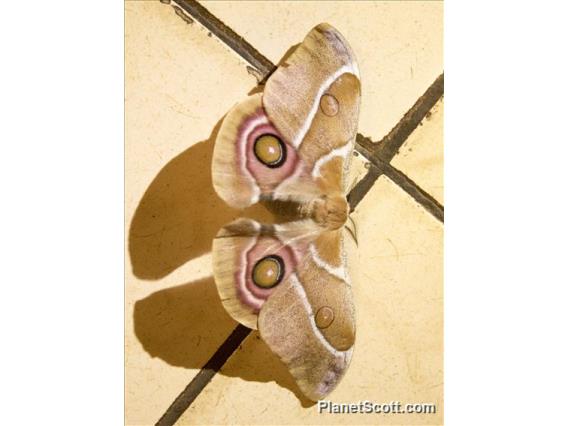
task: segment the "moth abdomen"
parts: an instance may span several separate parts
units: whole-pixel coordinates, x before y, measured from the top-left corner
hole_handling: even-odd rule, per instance
[[[274,214],[281,220],[292,220],[311,219],[324,228],[331,230],[335,230],[341,228],[346,222],[349,216],[349,206],[345,197],[341,194],[322,196],[305,203],[293,201],[268,199],[263,200],[263,204]]]

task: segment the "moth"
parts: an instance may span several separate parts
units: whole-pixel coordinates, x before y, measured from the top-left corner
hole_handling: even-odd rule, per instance
[[[251,219],[240,218],[222,228],[213,241],[213,272],[219,294],[225,308],[236,321],[258,331],[270,348],[287,366],[302,392],[313,401],[322,399],[333,390],[344,375],[352,357],[355,334],[355,313],[344,247],[344,227],[349,215],[349,206],[346,200],[346,184],[358,121],[361,89],[358,67],[352,50],[342,35],[333,27],[326,23],[315,26],[288,59],[266,80],[263,92],[251,96],[230,110],[223,121],[215,142],[212,166],[213,185],[219,196],[233,208],[244,208],[260,201],[293,220],[275,224],[264,224]]]

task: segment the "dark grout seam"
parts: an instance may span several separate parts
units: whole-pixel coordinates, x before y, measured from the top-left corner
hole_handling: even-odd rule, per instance
[[[191,404],[239,346],[252,330],[244,326],[239,324],[200,371],[174,401],[155,425],[157,426],[170,426],[174,424],[189,407]]]
[[[371,163],[371,167],[367,173],[352,189],[347,196],[347,199],[350,207],[350,211],[353,212],[359,203],[370,190],[376,181],[383,173]]]
[[[388,163],[393,159],[402,145],[410,135],[418,126],[434,106],[441,98],[444,92],[444,74],[442,73],[428,88],[425,92],[405,114],[393,129],[378,143],[374,143],[369,139],[362,136],[358,135],[357,141],[361,154],[368,158],[373,157]]]
[[[357,134],[356,149],[372,163],[369,171],[365,176],[350,192],[347,197],[352,212],[365,196],[379,177],[384,174],[399,186],[439,220],[443,222],[443,207],[432,197],[401,172],[389,164],[401,146],[443,94],[443,73],[417,101],[394,128],[379,143],[375,143],[361,134]],[[195,0],[160,0],[167,4],[171,4],[177,15],[182,14],[181,9],[192,17],[185,16],[184,20],[189,23],[192,18],[196,20],[243,58],[258,72],[259,81],[265,81],[276,68],[274,64],[260,53],[242,37],[237,34]],[[171,426],[177,421],[212,379],[252,330],[239,324],[206,364],[174,401],[155,425],[159,426]]]
[[[195,0],[172,0],[171,3],[176,5],[209,30],[209,31],[226,44],[252,66],[261,73],[261,80],[266,79],[277,67],[259,52],[242,37],[237,34]]]
[[[416,102],[391,131],[379,142],[375,143],[361,134],[357,134],[356,141],[357,151],[371,163],[371,169],[364,179],[359,181],[348,196],[348,199],[352,212],[380,176],[384,174],[405,191],[437,219],[444,223],[444,210],[443,206],[402,172],[392,166],[390,162],[398,152],[400,148],[410,135],[424,119],[438,101],[442,98],[444,91],[444,74],[442,73]]]
[[[352,212],[355,207],[364,197],[380,176],[384,175],[406,192],[409,195],[423,208],[431,214],[438,220],[443,223],[444,221],[444,207],[434,198],[402,172],[390,164],[383,161],[372,159],[371,167],[365,178],[358,182],[358,183],[348,195],[348,199]]]
[[[402,172],[391,165],[387,163],[384,163],[384,174],[392,181],[400,187],[419,204],[439,221],[444,223],[444,207],[439,202]]]

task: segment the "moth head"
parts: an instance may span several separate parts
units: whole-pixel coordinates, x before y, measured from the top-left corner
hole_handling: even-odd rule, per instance
[[[331,230],[335,230],[341,228],[346,223],[349,213],[349,206],[345,197],[342,193],[323,196],[314,201],[312,213],[312,217],[314,221],[322,226]]]

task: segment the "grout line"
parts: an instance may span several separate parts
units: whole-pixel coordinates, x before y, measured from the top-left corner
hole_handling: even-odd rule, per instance
[[[372,166],[368,174],[352,190],[353,195],[349,194],[348,197],[352,212],[373,184],[382,174],[386,175],[440,221],[444,222],[443,206],[402,172],[393,167],[390,163],[402,145],[443,95],[444,91],[444,74],[442,73],[428,88],[424,93],[407,112],[395,127],[377,144],[361,134],[357,134],[356,139],[357,151],[370,162]],[[373,168],[379,169],[372,173]]]
[[[364,177],[354,186],[347,196],[347,199],[350,207],[350,211],[353,212],[359,203],[369,191],[372,187],[377,179],[384,173],[379,169],[371,162],[371,167]]]
[[[263,80],[269,76],[277,67],[259,52],[242,37],[237,34],[195,0],[171,0],[177,5],[205,27],[226,44],[246,61],[260,72]]]
[[[250,333],[251,329],[239,324],[200,371],[174,401],[158,421],[155,426],[170,426],[174,424],[189,407],[191,404],[239,346]]]
[[[444,207],[438,201],[425,191],[407,176],[399,170],[387,163],[385,163],[385,175],[396,184],[400,187],[425,209],[441,222],[444,223]]]
[[[373,144],[368,138],[360,139],[360,146],[372,152],[374,157],[388,163],[393,159],[402,145],[443,95],[444,91],[444,75],[442,72],[424,93],[405,114],[393,129],[377,144]],[[377,147],[371,145],[379,145]]]
[[[369,185],[372,186],[373,183],[383,174],[402,189],[426,210],[442,223],[444,223],[444,207],[433,197],[425,191],[418,185],[402,172],[390,164],[382,161],[373,159],[371,165],[370,173],[373,169],[377,170],[373,173],[377,175]]]

